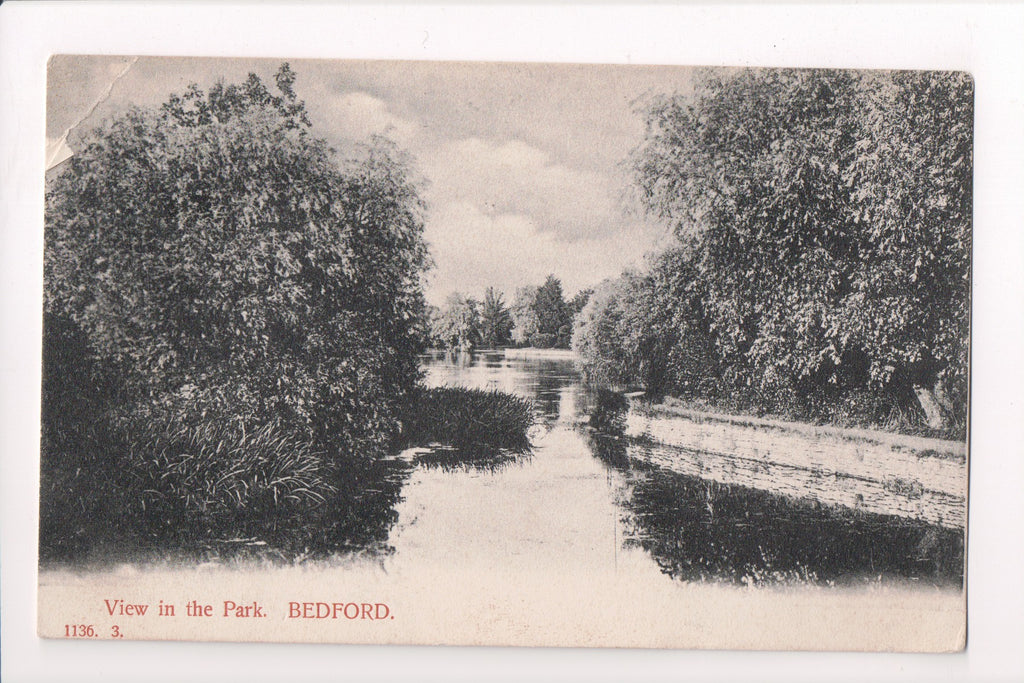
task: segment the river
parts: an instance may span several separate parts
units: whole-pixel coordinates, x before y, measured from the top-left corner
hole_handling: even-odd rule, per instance
[[[652,445],[595,433],[588,425],[596,392],[582,383],[571,358],[483,352],[457,358],[432,355],[424,359],[426,383],[504,390],[531,399],[536,413],[531,452],[466,460],[442,449],[410,449],[384,462],[351,523],[364,534],[347,552],[301,562],[161,562],[39,572],[40,634],[61,636],[69,613],[89,615],[104,633],[115,627],[131,638],[239,639],[310,642],[785,649],[952,650],[963,646],[966,620],[962,587],[963,531],[819,502],[813,495],[789,495],[671,470],[668,454],[650,457]],[[387,605],[386,620],[292,618],[297,605],[348,602]],[[181,607],[196,602],[218,608],[229,598],[233,604],[259,604],[270,618],[229,626],[221,620],[189,617]],[[125,620],[106,615],[105,599],[178,605],[174,617]]]
[[[914,581],[949,588],[961,586],[963,555],[962,531],[893,516],[880,515],[819,503],[810,490],[800,497],[724,483],[710,476],[714,463],[706,463],[707,480],[653,464],[650,451],[658,446],[597,434],[586,425],[595,403],[594,391],[582,383],[571,358],[509,356],[497,351],[452,358],[435,353],[425,360],[426,382],[431,386],[454,385],[511,392],[533,400],[538,424],[532,432],[533,452],[524,456],[489,459],[469,465],[416,453],[389,538],[391,566],[430,564],[445,560],[484,569],[514,565],[535,568],[586,567],[596,571],[658,575],[664,581],[697,581],[752,585],[809,583],[825,585]]]

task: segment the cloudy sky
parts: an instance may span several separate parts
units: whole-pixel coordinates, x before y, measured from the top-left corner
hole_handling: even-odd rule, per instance
[[[427,237],[436,266],[425,283],[429,301],[439,303],[454,290],[479,297],[486,286],[497,286],[510,300],[517,286],[540,283],[550,272],[562,279],[567,296],[637,263],[664,237],[663,227],[646,222],[623,199],[627,178],[620,163],[642,136],[642,125],[633,104],[647,93],[689,90],[690,70],[664,67],[400,62],[289,61],[297,75],[296,92],[306,103],[315,131],[341,151],[375,133],[385,133],[414,156],[419,173],[427,180]],[[131,105],[156,106],[194,82],[205,88],[219,79],[238,83],[253,71],[269,83],[282,60],[180,59],[58,56],[51,59],[47,105],[47,153],[69,129],[93,126]]]

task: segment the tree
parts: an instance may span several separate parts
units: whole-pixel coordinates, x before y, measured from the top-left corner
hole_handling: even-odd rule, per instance
[[[481,339],[479,305],[474,299],[466,297],[457,292],[450,295],[437,320],[435,335],[442,343],[447,350],[468,352],[478,345]]]
[[[84,135],[65,171],[53,181],[47,194],[45,236],[45,336],[67,328],[83,340],[82,353],[98,371],[89,380],[104,400],[90,420],[107,426],[129,445],[127,453],[110,446],[110,458],[126,458],[127,469],[153,467],[155,452],[221,467],[225,447],[252,453],[254,433],[271,428],[266,444],[300,444],[324,467],[340,471],[353,461],[382,455],[398,427],[398,411],[418,380],[424,303],[419,279],[428,262],[423,233],[423,208],[407,159],[392,143],[376,138],[349,159],[339,161],[323,140],[315,137],[293,86],[295,75],[285,64],[276,75],[276,92],[269,91],[255,74],[239,85],[218,84],[205,93],[193,86],[158,109],[133,108]],[[158,483],[172,480],[176,459],[145,475]],[[61,401],[46,399],[43,425],[55,425]],[[226,477],[241,507],[255,493]],[[75,370],[59,358],[45,371],[52,376]],[[291,456],[283,452],[268,465],[277,468]],[[186,492],[183,505],[195,505],[195,497]],[[93,427],[84,423],[76,426],[83,435]]]
[[[626,276],[612,280],[607,280],[598,285],[575,321],[571,345],[577,356],[579,366],[585,378],[590,382],[598,384],[632,384],[639,380],[629,346],[620,335],[624,325],[623,296],[628,286]]]
[[[487,347],[494,348],[510,344],[513,324],[511,313],[503,301],[501,293],[496,291],[493,287],[487,287],[480,311],[480,330],[482,343]]]
[[[646,105],[646,138],[631,158],[640,198],[648,212],[669,222],[679,237],[695,244],[693,262],[702,281],[719,348],[734,378],[769,390],[788,387],[799,393],[824,384],[877,387],[906,402],[918,394],[927,414],[930,397],[945,396],[949,414],[963,415],[966,397],[967,303],[972,85],[965,74],[747,70],[740,72],[703,71],[692,96],[653,97]],[[947,422],[932,413],[929,420],[936,428]]]
[[[594,288],[586,288],[579,291],[571,300],[568,304],[569,310],[574,317],[580,313],[586,305],[594,292]]]
[[[560,280],[553,275],[549,275],[543,284],[537,290],[533,306],[537,320],[537,335],[544,335],[543,339],[551,339],[550,343],[536,344],[540,346],[557,346],[561,348],[568,348],[570,342],[572,319],[571,312],[564,299]]]
[[[534,286],[526,286],[517,289],[511,312],[514,324],[512,332],[513,341],[519,345],[527,345],[538,330],[538,320],[535,308],[536,297],[538,288]]]
[[[675,247],[653,257],[643,272],[626,272],[619,278],[601,283],[575,320],[572,345],[584,374],[593,382],[632,385],[640,385],[653,394],[671,393],[678,396],[707,397],[709,386],[712,390],[718,385],[719,373],[717,353],[709,321],[704,314],[699,281],[689,260],[690,254],[685,248]]]
[[[897,72],[867,75],[862,86],[863,117],[858,153],[844,173],[844,180],[853,187],[852,210],[866,234],[867,258],[852,271],[850,296],[846,297],[838,322],[850,333],[849,343],[872,349],[872,378],[912,386],[933,427],[940,427],[951,419],[963,419],[967,398],[971,229],[972,223],[973,83],[966,73]]]

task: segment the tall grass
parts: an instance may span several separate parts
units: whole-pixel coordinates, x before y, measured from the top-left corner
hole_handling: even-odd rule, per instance
[[[527,431],[534,421],[532,404],[528,400],[504,392],[456,387],[421,389],[410,403],[403,430],[405,445],[425,445],[436,443],[462,450],[504,449],[516,452],[526,452],[530,447]]]
[[[260,514],[274,508],[308,509],[322,504],[336,489],[330,482],[322,453],[314,452],[308,443],[287,435],[273,420],[254,430],[246,431],[243,425],[218,421],[189,425],[178,419],[172,419],[160,425],[137,425],[129,449],[129,460],[141,487],[144,503],[177,510],[193,510],[200,514],[219,515],[239,512]]]

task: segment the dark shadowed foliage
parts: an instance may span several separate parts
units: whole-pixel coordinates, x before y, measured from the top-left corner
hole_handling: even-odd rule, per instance
[[[456,387],[440,387],[421,390],[410,404],[403,432],[406,443],[410,445],[425,445],[434,443],[452,447],[468,453],[485,452],[501,449],[524,453],[530,446],[527,431],[534,421],[533,406],[530,401],[504,392]]]
[[[973,120],[973,84],[967,74],[934,72],[858,72],[795,70],[705,70],[691,95],[653,96],[643,106],[646,136],[631,158],[640,203],[649,214],[669,224],[679,241],[643,273],[628,275],[597,290],[576,325],[576,341],[586,370],[607,382],[639,382],[653,392],[668,392],[742,410],[777,413],[794,418],[901,428],[963,438],[966,420]]]
[[[427,263],[421,204],[406,158],[391,143],[377,139],[347,159],[339,159],[310,129],[303,105],[293,92],[294,75],[285,64],[277,74],[274,93],[254,75],[240,85],[218,84],[205,93],[193,86],[158,109],[133,108],[72,142],[76,154],[48,189],[46,205],[43,450],[44,481],[65,483],[44,488],[42,546],[57,551],[74,535],[88,546],[90,533],[54,521],[91,496],[92,487],[113,487],[104,519],[133,518],[150,536],[168,533],[170,516],[199,539],[234,533],[237,520],[247,518],[254,529],[301,523],[315,511],[336,510],[353,473],[385,452],[398,428],[397,414],[419,379],[418,356],[423,340],[421,274]]]

